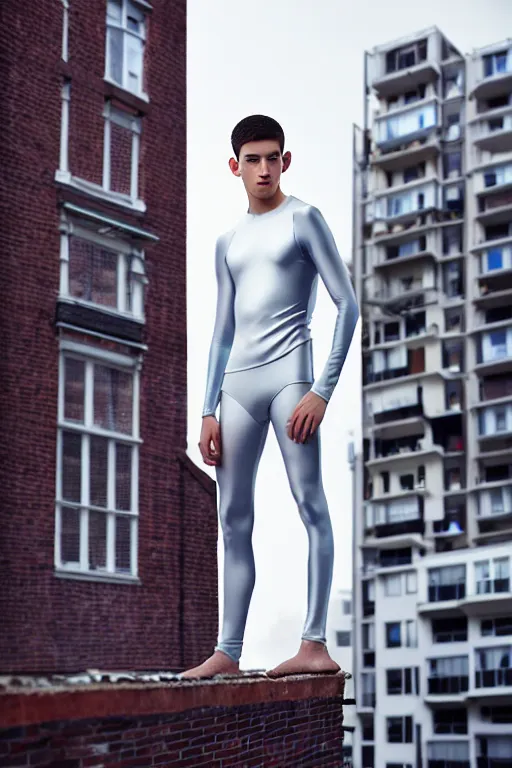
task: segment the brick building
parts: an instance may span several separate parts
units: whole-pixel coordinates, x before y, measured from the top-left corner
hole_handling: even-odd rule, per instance
[[[197,663],[212,650],[217,630],[217,527],[215,483],[187,459],[186,194],[186,0],[35,0],[29,6],[16,0],[2,0],[0,11],[0,73],[2,77],[2,118],[0,206],[2,255],[0,389],[0,660],[0,672],[68,672],[86,668],[181,669]]]

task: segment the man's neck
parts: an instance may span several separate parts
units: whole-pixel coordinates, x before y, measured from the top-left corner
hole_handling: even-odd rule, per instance
[[[275,194],[270,199],[263,200],[256,198],[249,193],[248,192],[249,208],[249,213],[254,214],[262,214],[273,210],[279,206],[286,198],[286,196],[278,186]]]

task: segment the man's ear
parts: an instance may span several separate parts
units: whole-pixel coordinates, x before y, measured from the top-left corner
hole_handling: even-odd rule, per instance
[[[285,152],[282,159],[283,159],[283,165],[282,172],[285,172],[289,167],[291,163],[292,155],[291,157],[291,152],[287,151],[288,152]]]
[[[231,171],[235,176],[240,177],[241,175],[239,162],[234,158],[230,158],[229,161],[229,166],[231,170]]]

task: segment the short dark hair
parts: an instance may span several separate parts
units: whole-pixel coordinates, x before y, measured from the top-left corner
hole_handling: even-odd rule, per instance
[[[283,130],[279,123],[273,118],[263,115],[251,115],[241,120],[234,128],[231,135],[231,143],[235,155],[238,161],[239,159],[241,147],[246,143],[251,141],[270,140],[279,140],[281,155],[284,150],[285,138]]]

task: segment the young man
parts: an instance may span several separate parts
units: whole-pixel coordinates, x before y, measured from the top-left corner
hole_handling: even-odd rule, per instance
[[[358,317],[357,304],[347,270],[337,250],[333,237],[319,210],[280,190],[280,179],[291,163],[291,153],[285,152],[283,128],[272,118],[255,114],[242,120],[234,129],[231,138],[235,158],[229,160],[231,172],[243,180],[250,208],[234,229],[219,238],[216,246],[217,308],[209,359],[202,428],[199,446],[205,464],[215,466],[219,492],[219,511],[225,547],[223,628],[214,654],[201,665],[184,673],[181,677],[208,677],[218,674],[238,673],[246,621],[255,579],[255,568],[251,541],[254,515],[254,491],[256,475],[270,422],[273,426],[285,464],[290,487],[309,537],[308,588],[308,610],[299,653],[267,674],[272,676],[339,671],[338,665],[330,658],[326,646],[325,629],[333,566],[333,539],[330,518],[322,483],[319,426],[342,369]],[[319,273],[338,309],[331,352],[321,375],[315,379],[313,371],[312,342],[309,326],[315,303]],[[214,415],[220,401],[219,423]]]

